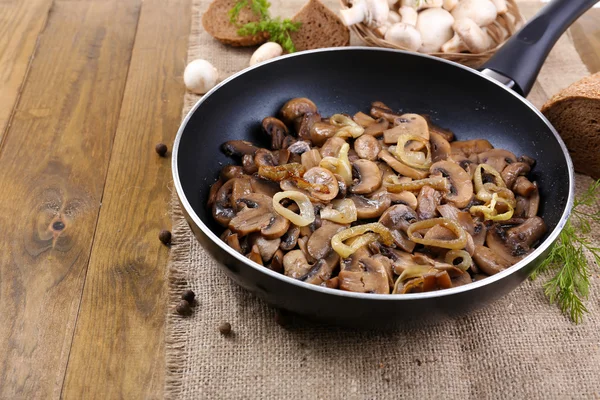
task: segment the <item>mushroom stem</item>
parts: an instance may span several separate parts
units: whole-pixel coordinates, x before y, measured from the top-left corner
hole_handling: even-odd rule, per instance
[[[406,6],[402,6],[399,10],[399,13],[401,17],[401,22],[408,25],[416,26],[418,15],[417,11],[414,8]]]

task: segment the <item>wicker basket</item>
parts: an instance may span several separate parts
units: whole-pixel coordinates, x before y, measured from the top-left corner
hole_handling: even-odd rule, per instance
[[[491,24],[486,27],[495,44],[493,48],[482,53],[477,54],[467,53],[445,53],[439,52],[429,53],[430,55],[457,62],[475,68],[479,67],[493,55],[499,47],[503,45],[510,37],[523,26],[525,20],[514,0],[507,0],[508,13],[502,15],[498,15],[497,19]],[[373,30],[365,25],[361,23],[349,27],[363,42],[370,46],[396,49],[403,50],[409,50],[401,46],[396,45],[385,40]],[[341,8],[345,9],[350,7],[349,0],[340,0]]]

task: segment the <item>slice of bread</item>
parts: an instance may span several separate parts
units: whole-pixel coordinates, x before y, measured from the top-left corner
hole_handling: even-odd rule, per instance
[[[236,47],[245,46],[254,46],[265,42],[268,37],[268,33],[260,33],[253,36],[239,36],[237,33],[238,28],[230,22],[228,12],[236,5],[236,0],[214,0],[202,17],[202,23],[205,30],[212,36],[223,43]],[[238,20],[241,25],[250,22],[258,22],[260,19],[258,15],[255,15],[249,7],[245,7],[240,11]]]
[[[549,120],[557,130],[563,139],[572,157],[576,171],[589,175],[596,179],[600,179],[600,73],[596,73],[577,82],[555,95],[543,106],[541,111]]]
[[[290,34],[297,51],[328,47],[337,47],[350,45],[350,34],[349,29],[345,26],[337,15],[325,6],[318,0],[309,0],[307,4],[293,17],[292,22],[301,22],[302,24],[299,30]]]

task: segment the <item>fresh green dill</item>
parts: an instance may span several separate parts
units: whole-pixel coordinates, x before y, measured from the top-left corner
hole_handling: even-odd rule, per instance
[[[234,6],[229,12],[230,21],[239,28],[237,32],[239,36],[246,36],[255,35],[262,32],[266,32],[269,36],[269,40],[280,44],[285,51],[292,53],[296,51],[294,44],[290,36],[290,32],[296,32],[300,27],[302,23],[295,23],[288,19],[281,20],[280,18],[271,18],[269,13],[270,3],[266,0],[238,0]],[[238,19],[240,11],[245,7],[250,7],[254,14],[260,17],[260,21],[256,22],[250,22],[240,26]]]
[[[589,208],[599,205],[598,197],[600,193],[600,179],[589,187],[587,191],[575,200],[571,217],[560,234],[558,240],[551,249],[548,256],[540,265],[532,276],[533,280],[542,273],[548,271],[556,272],[554,276],[543,285],[545,293],[552,304],[556,303],[564,314],[568,314],[573,322],[577,323],[581,322],[584,313],[588,312],[584,302],[587,298],[589,293],[589,278],[591,273],[587,253],[591,256],[596,265],[600,265],[600,247],[596,247],[587,236],[592,231],[592,224],[600,222],[600,210],[590,212]]]

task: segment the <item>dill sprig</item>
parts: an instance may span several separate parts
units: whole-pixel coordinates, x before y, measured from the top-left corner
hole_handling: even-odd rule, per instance
[[[600,210],[590,213],[589,208],[597,204],[600,193],[600,179],[589,187],[587,191],[575,200],[571,217],[560,234],[558,239],[550,251],[548,256],[540,265],[532,276],[533,279],[543,272],[550,271],[555,271],[555,275],[547,282],[543,286],[546,295],[552,304],[556,303],[564,314],[568,314],[573,322],[577,323],[581,322],[584,313],[589,312],[584,303],[589,294],[589,279],[591,272],[586,252],[590,254],[597,266],[600,265],[600,247],[596,247],[587,236],[591,231],[593,223],[600,223]]]
[[[230,21],[238,27],[238,36],[244,36],[255,35],[261,32],[265,32],[269,34],[270,40],[280,44],[285,51],[292,53],[296,51],[294,44],[290,36],[290,32],[296,32],[300,27],[302,23],[295,23],[288,19],[282,20],[278,17],[274,19],[270,17],[269,10],[271,4],[266,0],[238,0],[234,6],[229,12]],[[260,21],[256,22],[250,22],[240,26],[238,20],[239,14],[242,9],[249,6],[254,14],[260,16]]]

